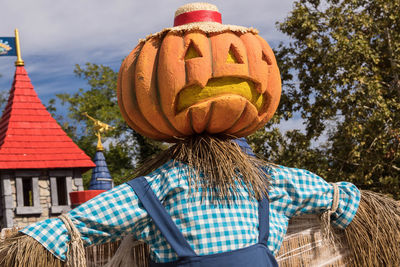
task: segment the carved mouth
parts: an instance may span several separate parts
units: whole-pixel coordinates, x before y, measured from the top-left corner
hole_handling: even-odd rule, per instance
[[[246,99],[256,107],[259,113],[264,104],[264,98],[262,94],[258,93],[256,89],[256,85],[251,81],[243,78],[233,77],[223,77],[221,78],[213,78],[208,81],[206,86],[202,87],[198,85],[193,85],[186,87],[179,92],[177,99],[176,111],[178,113],[195,104],[202,102],[207,101],[213,98],[224,95],[237,95],[241,96]]]

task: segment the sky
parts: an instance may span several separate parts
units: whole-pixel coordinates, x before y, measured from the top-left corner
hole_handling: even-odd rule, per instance
[[[116,0],[112,1],[96,0],[69,1],[65,0],[2,0],[0,7],[0,37],[14,37],[14,29],[19,28],[22,57],[31,80],[40,98],[45,105],[58,93],[74,93],[80,88],[86,88],[86,82],[74,76],[73,72],[76,63],[82,65],[88,62],[110,66],[113,70],[118,70],[122,61],[136,45],[139,39],[143,38],[149,34],[157,32],[166,27],[172,27],[175,10],[180,6],[194,1],[180,0]],[[280,42],[287,42],[288,38],[277,30],[276,21],[283,21],[292,8],[294,0],[217,0],[208,2],[217,5],[222,15],[223,23],[257,28],[262,37],[267,40],[272,47],[276,47]],[[10,90],[15,69],[14,64],[16,57],[0,57],[0,90]],[[290,128],[297,122],[293,121],[281,127]]]

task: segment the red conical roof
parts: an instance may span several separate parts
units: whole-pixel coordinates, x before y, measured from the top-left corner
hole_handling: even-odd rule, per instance
[[[7,105],[0,121],[0,169],[41,169],[64,168],[80,168],[84,170],[95,167],[95,165],[91,160],[67,135],[46,109],[38,97],[24,67],[17,65],[13,83]]]

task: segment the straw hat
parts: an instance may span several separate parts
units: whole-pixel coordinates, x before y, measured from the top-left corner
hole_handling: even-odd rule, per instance
[[[221,14],[218,10],[217,6],[207,3],[197,2],[199,3],[192,3],[186,4],[178,8],[175,13],[174,20],[174,27],[166,28],[159,32],[146,37],[146,40],[153,37],[159,37],[164,35],[169,32],[185,32],[195,30],[199,30],[208,33],[219,33],[227,31],[235,32],[240,33],[245,33],[250,32],[256,34],[259,32],[255,29],[241,26],[231,25],[222,24],[222,18]]]

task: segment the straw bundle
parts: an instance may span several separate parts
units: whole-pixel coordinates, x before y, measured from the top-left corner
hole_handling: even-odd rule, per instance
[[[14,228],[2,232],[2,237],[0,240],[0,267],[67,267],[69,263],[63,262],[57,258],[47,250],[38,242],[29,236],[18,233],[18,229]],[[84,262],[78,264],[77,266],[97,267],[106,265],[109,267],[121,267],[125,266],[138,267],[148,266],[149,247],[144,243],[132,240],[128,238],[127,241],[123,241],[122,246],[120,241],[87,247],[85,250],[86,258]],[[129,243],[129,249],[124,243]],[[71,257],[70,261],[74,261]]]
[[[137,267],[148,266],[149,252],[149,247],[145,243],[135,240],[132,235],[127,235],[124,239],[112,259],[103,267],[125,267],[123,266]]]
[[[276,256],[279,266],[285,267],[298,266],[330,266],[335,267],[345,265],[347,261],[346,256],[348,256],[345,246],[340,247],[336,244],[333,244],[325,239],[321,226],[320,220],[318,215],[304,215],[290,219],[289,227],[281,247]]]
[[[320,224],[315,216],[303,216],[292,220],[280,251],[277,256],[280,266],[353,266],[361,267],[368,266],[400,266],[400,204],[394,200],[374,192],[366,191],[361,191],[361,199],[359,207],[355,217],[348,227],[343,231],[331,229],[334,238],[332,242],[326,238],[324,231],[325,226]]]
[[[351,223],[345,231],[345,242],[347,243],[351,253],[351,264],[355,266],[400,266],[400,204],[394,200],[374,192],[366,191],[362,191],[362,195],[359,207],[356,215]]]
[[[0,240],[0,267],[35,267],[39,266],[48,267],[66,267],[67,265],[60,260],[55,257],[46,249],[38,242],[34,239],[28,236],[18,233],[16,229],[8,233],[4,240]]]

